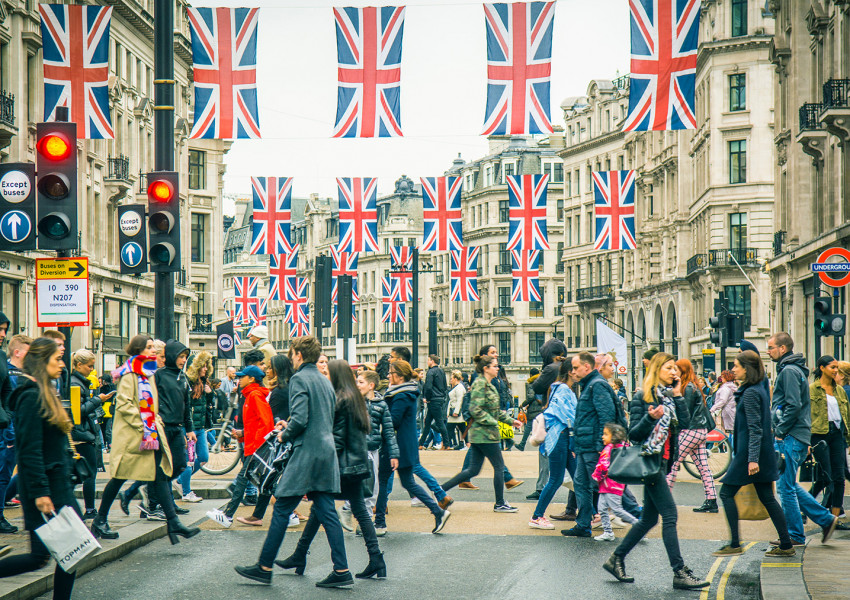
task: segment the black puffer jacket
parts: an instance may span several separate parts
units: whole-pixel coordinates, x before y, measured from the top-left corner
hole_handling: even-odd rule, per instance
[[[368,434],[360,429],[352,416],[343,408],[337,406],[334,416],[333,433],[339,464],[340,479],[343,484],[347,480],[358,480],[367,478],[371,472],[371,465],[367,453],[367,440]]]
[[[71,387],[80,387],[80,408],[81,424],[73,426],[72,433],[73,441],[92,443],[99,443],[100,438],[99,434],[100,432],[95,413],[98,408],[102,407],[102,402],[98,396],[94,396],[89,386],[91,382],[78,371],[73,371],[70,378],[70,383]],[[73,418],[70,408],[70,402],[66,408],[69,414]]]
[[[633,445],[640,445],[649,437],[657,421],[648,414],[649,409],[659,406],[660,402],[654,398],[652,403],[645,402],[643,390],[637,390],[630,404],[629,439]],[[690,422],[690,416],[683,397],[674,397],[678,423],[670,425],[669,435],[670,445],[669,454],[670,458],[667,462],[667,469],[669,470],[678,452],[678,446],[677,442],[679,429],[683,429],[680,424]]]
[[[166,425],[182,425],[187,432],[193,431],[191,412],[190,391],[188,380],[183,372],[176,365],[176,361],[179,355],[189,349],[178,341],[171,340],[166,343],[165,350],[165,367],[157,370],[155,374],[155,381],[158,393],[159,415]]]
[[[371,427],[368,440],[368,450],[373,451],[381,449],[381,452],[386,454],[390,459],[399,458],[399,450],[396,438],[391,414],[388,406],[380,397],[376,396],[374,400],[368,401],[371,421]]]

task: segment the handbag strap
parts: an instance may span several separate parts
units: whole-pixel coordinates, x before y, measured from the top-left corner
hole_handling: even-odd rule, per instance
[[[76,449],[77,442],[73,441],[70,429],[67,433],[67,435],[70,447],[71,455],[74,460],[80,460],[81,456]]]

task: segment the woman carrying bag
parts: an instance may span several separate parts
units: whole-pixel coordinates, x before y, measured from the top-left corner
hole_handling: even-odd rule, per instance
[[[100,427],[97,421],[97,413],[103,414],[102,406],[103,402],[99,397],[94,395],[90,387],[89,376],[94,369],[95,356],[90,350],[82,349],[74,353],[72,357],[72,373],[70,379],[70,384],[72,388],[76,387],[80,389],[80,424],[73,427],[72,432],[72,438],[75,443],[75,449],[87,463],[91,476],[86,478],[82,483],[82,488],[85,507],[84,519],[93,519],[98,515],[95,506],[95,486],[98,463],[98,459],[101,452],[100,434]]]
[[[742,554],[739,535],[738,512],[735,496],[744,485],[753,484],[759,499],[766,509],[779,535],[779,545],[767,551],[766,556],[783,557],[794,556],[795,552],[787,527],[784,513],[773,492],[773,484],[779,476],[771,426],[770,399],[762,383],[765,376],[763,363],[757,352],[745,351],[736,357],[732,371],[740,385],[735,393],[736,413],[734,428],[735,452],[728,470],[723,480],[720,496],[731,535],[731,541],[715,552],[715,557]]]
[[[56,392],[54,381],[60,377],[63,369],[62,352],[54,340],[39,337],[31,345],[23,361],[23,374],[8,403],[15,413],[18,477],[18,488],[26,528],[30,533],[30,553],[0,559],[0,577],[7,577],[39,569],[46,565],[52,555],[34,531],[45,523],[45,518],[67,506],[80,513],[70,480],[69,456],[70,452],[69,435],[73,426]],[[57,564],[54,574],[54,600],[65,600],[71,597],[75,575],[66,572]],[[12,546],[0,546],[0,555],[9,554]]]
[[[641,447],[643,456],[660,458],[660,470],[644,479],[644,505],[640,519],[629,531],[603,567],[621,582],[634,583],[634,579],[625,573],[624,558],[657,523],[660,515],[662,520],[662,539],[674,574],[673,589],[697,589],[710,586],[710,582],[698,579],[685,564],[680,552],[677,528],[677,508],[666,478],[672,458],[676,456],[679,423],[688,424],[689,414],[683,398],[678,368],[672,355],[660,352],[655,354],[649,363],[642,388],[636,392],[630,406],[629,438],[633,446]],[[616,464],[616,457],[611,464],[612,475]]]

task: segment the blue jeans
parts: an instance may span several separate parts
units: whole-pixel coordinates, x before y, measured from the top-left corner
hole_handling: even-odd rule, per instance
[[[197,441],[195,445],[195,459],[193,465],[185,469],[178,479],[183,491],[183,496],[188,495],[191,491],[191,478],[193,474],[200,470],[201,465],[209,461],[209,452],[207,444],[207,438],[203,429],[193,431],[197,437]]]
[[[591,522],[596,510],[593,501],[593,496],[597,486],[591,475],[595,469],[600,456],[600,452],[584,452],[576,454],[577,463],[575,472],[574,485],[578,509],[578,513],[576,521],[576,528],[591,532]]]
[[[799,466],[806,458],[808,451],[808,447],[792,436],[788,436],[781,442],[777,442],[777,447],[785,456],[785,468],[778,481],[777,486],[787,524],[789,534],[794,540],[802,541],[806,539],[802,522],[801,511],[821,527],[830,525],[835,517],[812,496],[797,483],[796,479]]]
[[[0,451],[0,501],[4,500],[11,480],[16,463],[15,447],[8,448],[4,442]],[[0,504],[0,519],[4,518],[4,506]]]
[[[536,519],[544,515],[555,494],[563,482],[565,471],[569,470],[571,477],[575,474],[575,460],[570,450],[570,430],[565,428],[560,434],[555,446],[548,457],[549,473],[549,478],[541,493],[532,518]]]
[[[437,481],[421,464],[418,464],[413,467],[413,474],[419,478],[435,496],[438,502],[442,500],[446,495],[446,493]],[[410,497],[413,497],[412,492]]]

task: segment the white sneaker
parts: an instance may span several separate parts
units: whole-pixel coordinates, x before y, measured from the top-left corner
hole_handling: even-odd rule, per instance
[[[613,528],[618,529],[622,529],[627,527],[630,526],[619,517],[615,517],[611,519],[612,527]]]
[[[615,537],[613,533],[603,533],[599,535],[594,537],[594,540],[602,542],[607,541],[615,541]]]
[[[219,509],[212,509],[214,510],[207,511],[206,515],[209,519],[214,521],[226,528],[230,528],[232,524],[232,519],[229,518],[224,512]]]
[[[437,450],[442,450],[443,446],[443,444],[441,443],[434,445],[434,449]]]
[[[422,501],[415,497],[411,499],[411,507],[422,508],[427,508],[427,507]]]
[[[292,528],[300,526],[300,520],[298,516],[294,513],[292,513],[289,518],[289,522],[287,526],[288,528]]]
[[[194,491],[189,493],[189,494],[182,496],[182,501],[187,502],[195,503],[200,502],[204,499],[196,495]]]
[[[345,531],[352,532],[354,531],[354,522],[353,515],[351,510],[346,510],[342,507],[337,510],[341,526]]]

